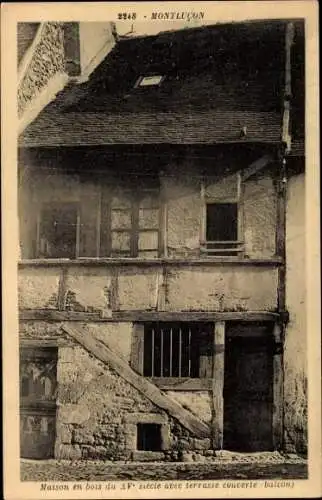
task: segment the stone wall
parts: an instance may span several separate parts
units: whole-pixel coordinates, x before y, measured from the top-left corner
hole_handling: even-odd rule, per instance
[[[305,244],[305,173],[290,177],[288,185],[286,232],[287,273],[286,278],[286,306],[291,318],[286,329],[284,363],[284,371],[285,382],[284,386],[285,406],[284,410],[285,442],[287,449],[294,451],[306,452],[307,448],[307,340],[306,317]]]
[[[62,334],[61,323],[54,324],[41,321],[20,323],[21,340],[38,340],[40,346],[42,340],[55,339],[59,342],[64,341],[65,345],[60,345],[58,349],[57,376],[57,407],[55,457],[62,459],[90,459],[123,460],[131,459],[144,460],[182,460],[182,453],[193,450],[200,454],[211,448],[210,439],[197,439],[175,419],[159,408],[107,366],[72,341],[66,334]],[[88,331],[88,335],[94,335],[103,340],[119,355],[129,363],[132,326],[129,322],[110,325],[82,324]],[[137,423],[151,422],[162,423],[162,450],[158,452],[146,453],[137,450]],[[195,412],[201,420],[210,423],[211,419],[210,399],[206,390],[196,393],[169,391],[168,395],[178,401],[185,407]]]
[[[55,22],[48,22],[41,25],[42,32],[38,42],[35,47],[28,67],[18,88],[18,114],[20,118],[29,102],[35,98],[48,83],[51,78],[60,73],[64,73],[65,69],[64,38],[63,23]]]

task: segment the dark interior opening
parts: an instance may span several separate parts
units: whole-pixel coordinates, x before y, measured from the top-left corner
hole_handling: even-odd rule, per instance
[[[253,324],[247,325],[237,324],[231,327],[227,326],[225,357],[224,396],[224,448],[231,450],[243,452],[268,451],[273,450],[272,433],[273,395],[273,339],[268,327]]]
[[[237,241],[237,203],[207,203],[207,224],[206,235],[207,241]]]
[[[161,424],[142,424],[138,423],[137,426],[137,449],[145,451],[161,451]]]

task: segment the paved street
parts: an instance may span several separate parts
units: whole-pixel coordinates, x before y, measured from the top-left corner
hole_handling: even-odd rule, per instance
[[[21,481],[87,481],[140,480],[201,480],[224,479],[307,479],[307,464],[305,460],[299,459],[268,461],[233,461],[229,460],[213,461],[206,463],[122,463],[87,461],[70,462],[50,460],[44,461],[21,460]]]

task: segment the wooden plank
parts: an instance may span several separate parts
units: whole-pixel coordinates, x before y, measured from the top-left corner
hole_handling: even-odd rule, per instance
[[[133,322],[164,321],[168,322],[175,321],[225,321],[229,320],[234,321],[276,321],[281,318],[282,313],[250,311],[246,312],[212,312],[214,311],[194,312],[189,311],[183,312],[145,311],[136,310],[130,311],[119,311],[114,309],[117,307],[117,297],[111,296],[112,306],[114,311],[111,317],[103,317],[101,313],[96,313],[69,311],[63,311],[48,309],[19,310],[19,320],[33,320],[42,319],[50,321],[82,321],[105,322]]]
[[[62,268],[60,277],[59,281],[58,292],[58,297],[57,304],[58,310],[62,311],[63,310],[65,309],[65,302],[67,289],[66,288],[68,269],[66,268]]]
[[[137,257],[138,253],[139,231],[139,202],[138,193],[137,195],[136,193],[137,199],[133,198],[132,202],[131,219],[131,232],[130,249],[130,253],[131,257]]]
[[[19,346],[23,348],[27,348],[48,347],[63,347],[70,346],[74,345],[72,341],[57,337],[53,338],[42,338],[40,337],[36,339],[20,338],[19,341]]]
[[[264,168],[270,163],[273,161],[273,157],[270,155],[265,155],[255,161],[248,167],[242,171],[241,176],[241,181],[244,181]]]
[[[130,364],[133,370],[142,375],[143,375],[144,365],[144,323],[133,323],[132,335],[131,356]]]
[[[98,202],[96,218],[96,232],[97,236],[96,243],[96,257],[99,258],[100,256],[100,250],[101,242],[100,244],[101,238],[101,218],[102,198],[102,188],[100,183],[98,186]]]
[[[215,323],[214,334],[214,345],[213,368],[213,390],[212,394],[213,400],[213,443],[214,449],[222,449],[223,445],[224,408],[223,390],[224,388],[224,367],[225,345],[225,321],[219,321]]]
[[[102,318],[100,313],[94,313],[82,312],[70,311],[50,310],[42,309],[40,310],[25,310],[19,311],[19,320],[35,320],[62,321],[100,321]]]
[[[291,51],[293,43],[294,37],[294,24],[291,22],[286,25],[285,40],[285,87],[283,107],[284,108],[282,122],[282,142],[287,151],[290,149],[291,145],[290,120],[291,106],[292,89],[291,82],[291,73],[292,75],[291,66]]]
[[[111,252],[111,198],[111,192],[109,188],[106,184],[103,184],[101,190],[101,211],[100,244],[100,256],[103,257],[110,256]]]
[[[279,176],[276,183],[276,190],[277,202],[276,211],[277,209],[276,218],[276,253],[283,261],[283,265],[278,268],[278,288],[277,292],[278,308],[279,311],[284,311],[286,306],[286,269],[285,265],[286,251],[285,243],[286,237],[286,198],[287,194],[286,183],[283,181],[286,177],[286,164],[285,159],[283,159],[279,171]]]
[[[148,379],[162,390],[181,391],[185,391],[208,390],[212,390],[212,378],[202,378],[170,377],[153,377]]]
[[[265,311],[261,312],[255,311],[254,312],[248,311],[217,312],[213,311],[184,311],[176,312],[154,311],[144,311],[135,310],[131,311],[118,311],[113,313],[112,318],[115,321],[137,321],[141,322],[152,321],[163,321],[167,322],[186,321],[225,321],[229,320],[244,321],[275,321],[279,318],[279,314]]]
[[[203,179],[201,179],[200,182],[200,246],[205,244],[205,242],[207,238],[206,234],[207,214],[206,202],[205,191],[205,183]]]
[[[273,332],[275,345],[274,344],[273,365],[273,421],[272,425],[273,435],[273,441],[274,449],[278,450],[282,448],[283,440],[283,400],[284,396],[283,392],[283,361],[282,326],[281,324],[275,323]]]
[[[118,311],[119,309],[119,291],[118,274],[119,272],[117,268],[113,268],[111,274],[111,282],[110,291],[111,289],[110,296],[110,308],[114,311]]]
[[[213,259],[209,258],[174,259],[168,258],[153,258],[149,259],[125,257],[119,256],[109,258],[81,257],[78,259],[58,258],[48,259],[44,258],[38,259],[24,259],[18,263],[19,268],[32,267],[56,267],[61,265],[68,266],[79,266],[80,262],[84,266],[96,266],[100,267],[111,266],[131,266],[154,267],[163,265],[179,267],[192,266],[217,266],[221,265],[236,266],[258,266],[262,267],[273,266],[277,266],[282,263],[282,259],[277,256],[272,258],[248,259],[227,256],[223,257],[219,256]]]
[[[160,197],[159,218],[159,257],[167,257],[167,210],[168,210],[165,192],[164,187],[161,182],[160,192],[159,199]]]
[[[134,387],[154,404],[168,413],[193,434],[197,437],[204,438],[210,436],[210,430],[209,426],[179,404],[164,394],[153,384],[147,379],[135,373],[130,366],[104,343],[93,335],[89,336],[87,331],[80,327],[76,328],[69,325],[63,325],[62,328],[70,337],[76,341],[91,354],[104,363],[111,367],[117,374]]]

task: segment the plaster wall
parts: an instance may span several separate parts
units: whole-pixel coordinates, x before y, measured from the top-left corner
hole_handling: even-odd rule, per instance
[[[34,267],[28,266],[21,269],[18,276],[20,309],[58,309],[58,295],[62,296],[59,308],[67,311],[98,312],[109,318],[114,311],[133,311],[137,310],[174,311],[275,311],[277,306],[277,269],[270,267],[242,266],[226,265],[222,266],[200,265],[181,266],[165,265],[145,268],[137,266],[110,266],[67,266],[62,267]]]
[[[290,318],[285,334],[284,367],[284,387],[285,405],[284,414],[285,436],[285,444],[288,449],[305,452],[307,448],[307,341],[306,318],[305,244],[305,178],[303,173],[291,177],[288,182],[286,233],[286,256],[287,260],[286,291],[286,305]]]
[[[98,257],[96,233],[100,218],[100,181],[95,183],[88,177],[59,172],[59,161],[54,159],[45,161],[43,170],[35,170],[32,162],[25,165],[24,178],[20,188],[19,197],[21,227],[28,213],[29,225],[35,226],[41,203],[53,201],[68,202],[80,202],[81,230],[80,257]],[[188,163],[179,169],[174,165],[171,171],[161,175],[160,180],[163,198],[166,206],[165,229],[166,244],[168,256],[174,258],[194,258],[200,256],[200,242],[203,223],[203,204],[201,196],[200,177],[197,166]],[[242,195],[240,206],[240,218],[241,237],[245,242],[245,255],[249,258],[270,258],[275,256],[276,197],[272,178],[268,175],[246,180],[241,189]],[[236,198],[238,193],[236,175],[230,175],[219,179],[207,178],[204,200],[219,201]],[[28,233],[22,229],[21,236],[22,254],[23,258],[30,258],[35,244],[35,231]],[[158,218],[157,210],[140,210],[140,227],[156,227]],[[147,248],[156,247],[157,232],[140,233],[139,243],[140,255]],[[118,190],[117,202],[119,206],[129,206],[128,193]],[[114,225],[120,223],[122,228],[122,220],[112,221]],[[157,257],[156,253],[149,253],[150,257]],[[113,212],[113,218],[121,215]],[[105,251],[101,250],[103,256]]]

